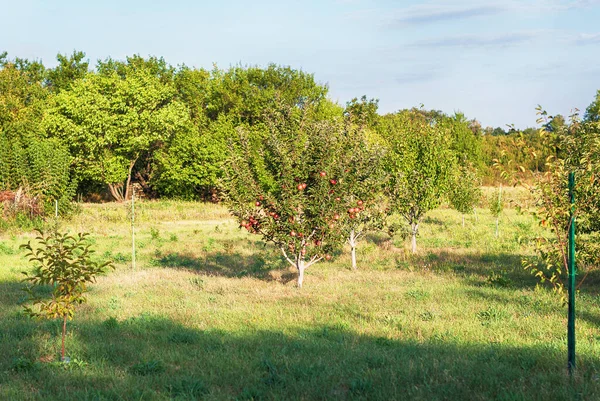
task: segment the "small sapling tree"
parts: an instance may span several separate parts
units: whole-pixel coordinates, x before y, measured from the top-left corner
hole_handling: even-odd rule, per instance
[[[475,211],[475,207],[481,198],[481,194],[480,183],[475,172],[472,168],[464,167],[466,168],[460,168],[454,176],[453,183],[448,192],[448,196],[451,206],[462,215],[462,226],[465,227],[465,214],[470,214]]]
[[[543,282],[549,282],[566,303],[566,284],[568,276],[568,233],[574,217],[577,221],[577,270],[582,273],[576,288],[580,287],[590,271],[600,267],[600,186],[600,178],[597,173],[600,169],[600,125],[595,121],[580,120],[577,114],[570,116],[570,121],[557,129],[549,130],[547,113],[538,107],[540,118],[537,122],[546,124],[539,130],[545,148],[551,149],[554,154],[546,159],[546,164],[543,174],[532,174],[527,183],[521,183],[531,194],[534,208],[530,211],[544,231],[534,241],[535,256],[524,258],[522,264],[525,269],[529,270]],[[568,179],[570,171],[575,174],[575,204],[571,206]]]
[[[456,159],[450,147],[451,141],[448,127],[430,116],[423,110],[412,109],[386,115],[381,118],[378,128],[381,135],[387,143],[387,151],[384,164],[390,182],[384,187],[389,203],[389,213],[399,213],[411,227],[411,248],[413,254],[417,252],[417,236],[419,224],[426,213],[432,209],[436,208],[447,193]]]
[[[25,306],[25,312],[32,317],[41,317],[51,319],[63,319],[61,349],[61,360],[65,361],[65,341],[67,320],[73,318],[76,306],[86,301],[87,284],[95,281],[96,276],[113,267],[110,262],[101,263],[94,261],[92,256],[94,252],[91,248],[87,233],[80,233],[75,236],[62,233],[55,229],[46,234],[40,231],[36,239],[39,245],[34,248],[29,242],[20,246],[28,251],[27,256],[30,262],[34,263],[34,270],[32,274],[24,272],[27,277],[23,280],[30,283],[23,289],[28,293],[33,304],[32,306]],[[53,286],[52,295],[48,301],[36,295],[35,289],[41,286]]]
[[[306,269],[323,259],[330,259],[332,251],[344,242],[343,225],[340,221],[343,211],[340,199],[347,194],[341,193],[341,184],[345,178],[337,175],[349,169],[350,160],[344,152],[348,142],[354,139],[346,131],[342,122],[333,118],[324,120],[316,117],[312,107],[299,106],[295,107],[284,107],[268,115],[264,129],[237,127],[237,141],[232,142],[231,155],[223,184],[225,200],[242,227],[255,234],[261,235],[265,241],[274,243],[281,251],[285,258],[298,272],[297,286],[302,287]]]
[[[504,202],[502,198],[502,186],[498,187],[489,198],[489,210],[492,215],[496,220],[496,225],[495,236],[498,237],[499,235],[499,218],[504,208]]]

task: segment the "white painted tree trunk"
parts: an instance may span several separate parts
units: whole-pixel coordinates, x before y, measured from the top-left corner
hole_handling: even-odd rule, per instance
[[[496,230],[495,235],[497,239],[499,236],[499,218],[497,218],[496,221]]]
[[[462,218],[462,226],[464,229],[465,225],[465,217],[463,213]]]
[[[411,224],[412,231],[412,235],[411,244],[412,253],[415,254],[417,253],[417,242],[416,238],[418,229],[418,223],[415,223]]]
[[[303,281],[304,277],[305,268],[306,268],[304,260],[298,260],[297,264],[298,274],[297,284],[298,288],[302,288]]]
[[[356,238],[355,231],[351,230],[348,242],[351,248],[351,253],[352,269],[355,270],[357,269],[356,252]]]

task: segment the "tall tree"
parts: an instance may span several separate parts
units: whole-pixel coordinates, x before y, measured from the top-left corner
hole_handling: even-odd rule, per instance
[[[176,92],[172,84],[162,82],[151,69],[137,68],[124,68],[124,75],[120,75],[117,71],[111,70],[101,74],[89,73],[84,78],[73,83],[70,89],[60,92],[55,98],[44,123],[48,135],[60,137],[69,148],[74,158],[74,164],[79,177],[95,180],[107,184],[114,199],[121,201],[129,198],[129,190],[132,177],[137,161],[148,158],[151,153],[179,131],[189,129],[189,111],[182,103],[176,100]]]
[[[73,51],[72,55],[68,56],[67,55],[57,54],[57,58],[58,64],[55,68],[47,70],[46,84],[50,89],[52,91],[56,93],[69,88],[72,83],[78,79],[83,78],[88,71],[89,65],[89,61],[85,59],[85,53],[80,51]]]
[[[584,119],[587,122],[600,122],[600,90],[598,90],[596,94],[595,100],[586,108]]]
[[[378,128],[381,135],[387,142],[387,152],[384,164],[389,176],[389,183],[385,188],[389,201],[391,213],[400,213],[411,227],[411,248],[413,253],[417,252],[417,237],[419,224],[426,213],[440,204],[442,198],[446,195],[456,160],[451,148],[452,141],[448,127],[440,123],[433,123],[427,117],[428,113],[424,113],[414,110],[406,110],[393,114],[389,114],[381,118]]]

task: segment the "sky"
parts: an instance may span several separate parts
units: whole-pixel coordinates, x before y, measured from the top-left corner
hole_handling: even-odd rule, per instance
[[[1,0],[0,51],[8,51],[8,56],[42,60],[46,66],[54,67],[57,53],[70,54],[75,50],[84,51],[91,62],[109,57],[121,59],[133,54],[161,56],[170,64],[209,68],[215,64],[222,68],[240,64],[264,66],[271,62],[313,73],[318,82],[328,85],[331,98],[343,105],[353,97],[379,98],[380,114],[421,105],[448,113],[460,112],[481,122],[483,126],[504,127],[509,123],[522,128],[536,125],[536,106],[540,105],[551,114],[571,115],[577,107],[582,113],[593,100],[600,83],[600,0],[457,1],[453,0],[411,1],[357,0],[273,0],[233,1],[173,0],[167,1],[137,0]]]

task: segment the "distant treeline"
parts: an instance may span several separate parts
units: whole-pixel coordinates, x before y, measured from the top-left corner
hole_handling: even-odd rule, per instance
[[[0,190],[16,192],[20,190],[37,199],[48,209],[57,199],[63,208],[75,197],[86,199],[112,198],[116,200],[126,200],[134,183],[142,189],[146,197],[169,197],[189,199],[217,199],[223,164],[231,150],[228,141],[239,126],[260,127],[277,106],[294,107],[309,104],[315,106],[322,119],[341,118],[370,130],[376,137],[386,118],[378,113],[378,101],[364,96],[341,106],[328,98],[328,87],[317,82],[312,74],[283,66],[214,68],[209,70],[169,65],[163,58],[132,56],[123,61],[109,59],[99,61],[92,70],[83,52],[76,51],[71,55],[57,55],[58,66],[46,69],[41,62],[17,58],[10,59],[6,53],[0,54]],[[474,119],[469,120],[462,114],[447,115],[437,110],[414,109],[434,123],[442,121],[451,132],[453,148],[462,164],[476,170],[483,183],[492,184],[500,179],[493,164],[510,160],[532,171],[544,171],[546,157],[556,150],[543,148],[539,131],[530,127],[524,130],[483,127]],[[600,91],[586,112],[585,119],[598,120],[600,106]],[[550,129],[569,123],[561,115],[548,119]]]

